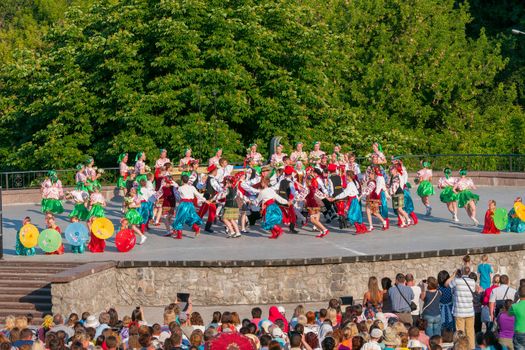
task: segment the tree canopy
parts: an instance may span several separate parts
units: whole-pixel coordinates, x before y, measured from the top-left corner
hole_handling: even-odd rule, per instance
[[[79,4],[64,0],[23,0],[38,5],[33,18],[39,29],[17,24],[22,19],[12,13],[26,13],[11,0],[0,11],[4,19],[0,34],[17,33],[10,44],[0,40],[9,53],[0,58],[0,163],[4,169],[69,168],[91,155],[102,165],[114,165],[118,153],[142,151],[157,153],[158,147],[167,148],[174,159],[181,154],[186,146],[191,146],[198,157],[210,157],[215,147],[222,146],[228,159],[239,160],[250,141],[265,145],[273,135],[282,136],[286,147],[295,141],[340,143],[344,149],[361,153],[367,151],[372,140],[382,142],[388,154],[467,152],[499,153],[523,152],[525,114],[521,108],[523,68],[517,73],[508,71],[508,65],[519,66],[524,63],[509,55],[511,44],[525,39],[498,36],[493,27],[486,29],[477,7],[451,0],[300,0],[96,0]],[[520,11],[513,23],[523,22],[524,14]]]

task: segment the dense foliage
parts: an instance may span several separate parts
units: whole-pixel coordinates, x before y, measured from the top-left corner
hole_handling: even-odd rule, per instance
[[[82,8],[65,0],[25,0],[47,15],[32,10],[39,32],[30,25],[20,25],[16,16],[4,13],[25,13],[14,5],[21,1],[9,0],[0,10],[4,16],[2,35],[17,33],[11,43],[0,70],[0,162],[3,168],[70,167],[92,154],[101,165],[113,165],[119,152],[144,150],[157,155],[157,147],[166,147],[174,159],[190,144],[198,157],[208,157],[216,146],[222,146],[230,159],[239,159],[250,141],[265,145],[273,135],[281,135],[289,147],[295,141],[340,142],[344,149],[364,154],[373,140],[382,141],[388,154],[467,152],[498,153],[523,152],[525,114],[522,109],[524,62],[511,46],[525,47],[525,38],[499,34],[496,23],[487,28],[483,16],[490,17],[475,0],[472,5],[451,0],[306,0],[180,0],[97,0]],[[525,23],[523,11],[515,14],[506,26]],[[502,16],[512,12],[496,1]]]

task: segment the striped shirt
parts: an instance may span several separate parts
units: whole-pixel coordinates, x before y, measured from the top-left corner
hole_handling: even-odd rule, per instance
[[[456,278],[451,281],[449,286],[453,289],[454,317],[472,317],[476,314],[474,312],[473,297],[472,292],[474,292],[476,287],[475,281],[466,276],[461,277],[463,278]]]

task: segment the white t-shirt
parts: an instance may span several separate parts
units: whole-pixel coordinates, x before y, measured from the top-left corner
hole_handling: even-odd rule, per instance
[[[498,300],[502,300],[509,299],[513,300],[516,293],[515,289],[507,285],[501,285],[493,289],[490,296],[489,302],[495,302]]]
[[[455,278],[451,281],[449,286],[453,289],[454,317],[473,317],[474,315],[473,297],[472,292],[475,292],[476,285],[474,281],[467,276],[463,276],[462,278]]]
[[[420,302],[421,288],[418,286],[413,286],[409,287],[411,288],[414,294],[414,298],[411,301],[415,303],[417,305],[417,309],[411,312],[412,315],[416,315],[416,316],[420,314]]]

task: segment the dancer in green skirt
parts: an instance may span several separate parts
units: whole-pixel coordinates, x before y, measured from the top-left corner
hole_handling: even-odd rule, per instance
[[[476,188],[471,178],[466,177],[467,175],[467,169],[461,169],[459,173],[461,177],[456,183],[454,187],[454,192],[458,194],[458,207],[464,208],[474,224],[474,226],[478,226],[479,222],[476,218],[476,204],[479,200],[479,195],[473,193],[471,190],[475,190]]]
[[[47,175],[47,178],[43,182],[41,186],[41,196],[42,194],[41,209],[42,213],[47,213],[60,214],[64,212],[64,209],[61,200],[64,194],[61,181],[58,178],[56,171],[50,170]]]
[[[416,183],[420,183],[418,187],[417,192],[426,208],[426,214],[427,216],[431,215],[432,209],[430,202],[429,197],[435,193],[432,183],[431,184],[432,178],[432,170],[430,169],[431,165],[429,161],[425,161],[421,164],[423,165],[423,169],[419,170],[416,175]]]
[[[457,202],[458,198],[458,194],[454,192],[454,187],[458,179],[451,176],[452,172],[450,168],[444,168],[444,176],[439,179],[438,187],[442,190],[440,194],[440,198],[441,202],[446,204],[449,211],[452,215],[455,222],[458,222],[459,220],[457,216],[458,206]]]

